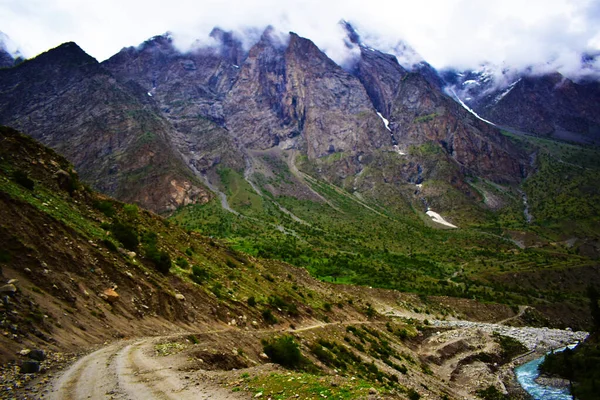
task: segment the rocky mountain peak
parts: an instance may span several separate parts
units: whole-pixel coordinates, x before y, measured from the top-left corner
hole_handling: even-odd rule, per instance
[[[96,59],[89,55],[74,42],[66,42],[42,54],[35,58],[35,63],[40,65],[51,66],[66,66],[74,68],[89,65],[96,65],[99,63]]]

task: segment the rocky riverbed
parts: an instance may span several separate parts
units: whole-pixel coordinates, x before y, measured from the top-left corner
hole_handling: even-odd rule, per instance
[[[472,328],[479,329],[488,333],[496,333],[514,338],[524,344],[530,350],[543,350],[554,349],[585,340],[589,334],[588,332],[580,331],[553,329],[545,327],[541,328],[529,327],[514,327],[497,324],[466,321],[450,321],[432,320],[431,325],[438,327],[461,328],[468,329]]]

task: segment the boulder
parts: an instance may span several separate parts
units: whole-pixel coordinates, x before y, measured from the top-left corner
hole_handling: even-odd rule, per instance
[[[40,361],[44,361],[46,358],[46,354],[44,350],[38,349],[33,349],[35,350],[31,350],[28,354],[28,357],[33,360]]]
[[[107,289],[103,292],[101,297],[109,303],[114,303],[119,300],[119,296],[118,294],[114,289],[111,288]]]
[[[16,293],[17,291],[17,289],[15,285],[11,284],[7,284],[0,287],[0,295],[11,295]]]
[[[177,300],[184,301],[185,301],[185,296],[183,294],[178,293],[174,295]]]

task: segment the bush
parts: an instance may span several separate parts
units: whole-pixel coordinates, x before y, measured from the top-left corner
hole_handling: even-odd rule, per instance
[[[189,267],[189,263],[186,259],[182,257],[178,257],[176,261],[176,265],[183,269],[188,269]]]
[[[204,268],[195,265],[193,266],[192,267],[192,272],[191,276],[190,276],[193,281],[198,284],[201,284],[208,279],[209,279],[209,275],[208,271]]]
[[[265,321],[266,322],[271,325],[275,324],[278,322],[277,318],[273,315],[270,309],[266,309],[262,312],[262,316]]]
[[[171,258],[168,252],[162,250],[158,250],[155,246],[149,245],[145,246],[146,257],[154,263],[156,269],[160,272],[164,274],[168,274],[172,264]]]
[[[115,215],[115,211],[112,202],[107,200],[97,200],[93,202],[93,207],[104,214],[107,217],[111,218]]]
[[[21,170],[17,170],[13,172],[13,177],[16,183],[27,189],[31,191],[33,191],[35,184],[33,180],[28,177],[27,173]]]
[[[137,205],[133,204],[125,204],[123,207],[124,212],[126,216],[130,219],[134,219],[138,217],[139,213],[139,209]]]
[[[111,240],[107,239],[103,239],[103,243],[107,249],[108,249],[111,251],[117,251],[117,246]]]
[[[256,301],[254,296],[252,296],[248,298],[247,302],[248,306],[252,307],[256,306]]]
[[[495,386],[491,385],[489,387],[483,390],[481,390],[477,391],[477,396],[485,400],[503,400],[508,398],[508,397],[501,393]]]
[[[413,389],[411,387],[408,392],[407,394],[409,399],[412,400],[419,400],[421,396],[420,395],[420,394]]]
[[[302,360],[302,356],[298,345],[290,335],[284,335],[286,336],[277,337],[269,341],[263,341],[264,353],[274,362],[288,368],[297,368],[301,366]]]
[[[114,237],[127,249],[131,251],[135,251],[137,249],[139,242],[137,229],[133,226],[128,224],[124,224],[119,222],[116,222],[111,225],[111,231]],[[112,209],[112,204],[110,204],[110,205]]]

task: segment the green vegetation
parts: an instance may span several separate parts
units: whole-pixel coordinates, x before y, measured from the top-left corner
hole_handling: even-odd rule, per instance
[[[303,358],[298,345],[292,336],[284,335],[285,336],[276,337],[269,340],[263,340],[264,352],[272,361],[281,365],[287,368],[296,369],[300,368],[302,365],[308,362]]]
[[[137,229],[133,225],[116,221],[110,225],[110,230],[113,236],[128,250],[135,251],[139,245],[139,241]]]
[[[561,271],[578,270],[593,265],[593,260],[566,245],[549,244],[565,237],[565,232],[583,236],[600,235],[597,206],[600,202],[593,196],[579,207],[566,196],[564,202],[559,195],[554,201],[557,205],[553,212],[541,210],[552,204],[538,199],[553,192],[542,189],[553,173],[543,166],[526,181],[523,188],[528,194],[534,222],[528,225],[524,218],[522,200],[517,187],[500,185],[473,178],[473,188],[502,200],[504,206],[495,212],[483,211],[478,204],[466,202],[464,195],[442,180],[425,182],[436,190],[445,191],[431,200],[436,211],[449,206],[467,222],[457,230],[442,230],[434,228],[428,217],[415,214],[416,207],[378,183],[378,174],[395,174],[393,169],[388,170],[368,167],[369,180],[377,183],[374,197],[358,197],[341,188],[346,184],[340,180],[339,186],[305,175],[306,185],[326,201],[297,197],[282,193],[301,189],[282,158],[271,155],[260,160],[269,168],[269,176],[262,173],[255,175],[262,197],[252,189],[239,172],[226,169],[220,170],[221,180],[231,206],[239,212],[239,216],[224,211],[216,199],[202,206],[195,205],[182,208],[174,213],[172,220],[185,228],[226,240],[236,250],[266,259],[276,259],[305,268],[315,277],[330,282],[364,285],[432,295],[445,295],[505,303],[510,305],[555,302],[579,303],[584,291],[567,285],[559,277]],[[452,165],[444,161],[441,145],[426,143],[409,149],[410,155],[447,168],[445,173],[453,174]],[[343,155],[335,153],[311,164],[301,156],[299,167],[305,171],[333,171],[346,161]],[[518,248],[511,239],[515,232],[543,243],[526,249]],[[397,162],[402,158],[382,153],[383,168]],[[591,185],[583,184],[574,190],[573,198],[586,197],[582,190]],[[544,218],[552,213],[563,220],[560,224]],[[278,207],[283,207],[307,223],[300,223]],[[563,219],[564,214],[579,218],[576,224]],[[507,279],[516,275],[523,275],[524,279]],[[588,180],[599,174],[591,170]],[[546,278],[540,281],[535,274],[543,274]],[[543,164],[544,156],[540,152],[538,159]],[[565,224],[571,227],[565,231]]]
[[[501,356],[504,360],[508,361],[519,355],[527,352],[528,350],[522,343],[517,340],[513,338],[495,333],[494,338],[500,345],[502,349],[502,353]]]
[[[20,170],[15,170],[13,173],[13,177],[14,181],[23,187],[31,191],[33,191],[35,186],[35,182],[31,179],[28,177],[27,173],[22,170],[18,169]]]
[[[437,113],[432,113],[430,114],[424,115],[416,117],[413,121],[413,123],[423,123],[431,121],[437,117]]]
[[[492,385],[491,384],[488,388],[477,391],[477,395],[482,399],[487,400],[504,400],[509,398],[509,397],[503,394],[496,387]]]

